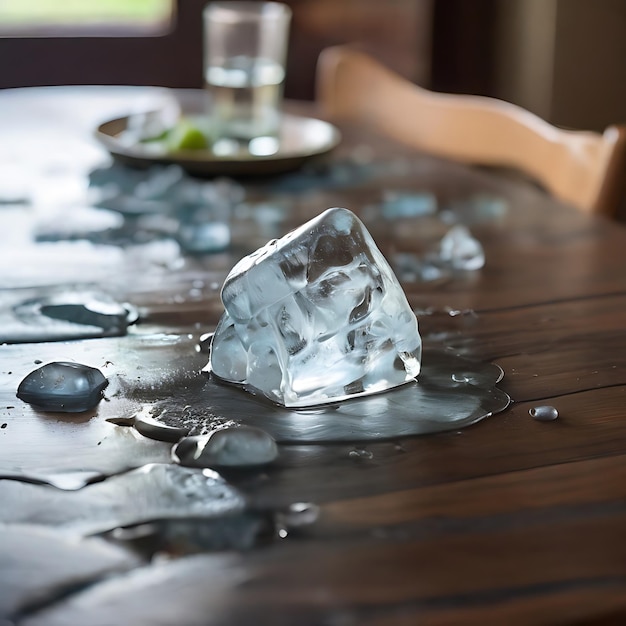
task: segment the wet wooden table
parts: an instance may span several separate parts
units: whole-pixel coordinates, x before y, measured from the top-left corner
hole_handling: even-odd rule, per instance
[[[0,474],[0,623],[21,625],[296,624],[301,625],[532,624],[621,623],[626,617],[626,230],[617,224],[584,215],[554,201],[528,183],[415,154],[356,128],[342,128],[345,140],[331,155],[296,172],[270,178],[218,182],[232,206],[232,244],[225,252],[190,255],[176,236],[176,208],[157,214],[120,212],[120,195],[136,195],[136,179],[111,199],[103,190],[111,160],[91,135],[98,122],[148,106],[162,92],[127,88],[51,88],[0,92]],[[344,206],[359,214],[399,276],[418,317],[425,346],[501,366],[506,376],[497,386],[514,400],[508,409],[462,430],[368,442],[280,443],[278,461],[259,470],[214,473],[172,465],[169,443],[148,438],[125,424],[158,403],[193,421],[203,410],[188,400],[204,384],[200,371],[208,357],[196,346],[223,313],[218,289],[235,260],[331,206]],[[18,383],[43,361],[74,360],[100,369],[110,381],[103,399],[94,410],[72,415],[39,411],[15,397]],[[50,342],[32,303],[55,294],[97,292],[133,306],[140,319],[121,336],[95,337],[73,324]],[[457,221],[466,224],[484,248],[486,261],[481,269],[452,272],[428,281],[406,265]],[[558,420],[541,423],[528,411],[543,404],[558,409]]]

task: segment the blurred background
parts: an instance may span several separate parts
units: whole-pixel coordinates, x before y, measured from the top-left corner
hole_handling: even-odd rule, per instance
[[[439,91],[488,95],[517,103],[560,126],[601,130],[610,124],[626,121],[626,1],[616,0],[284,0],[294,10],[285,93],[288,98],[313,99],[315,62],[321,49],[332,44],[356,42],[392,68],[421,85]],[[127,84],[190,87],[202,87],[202,10],[207,0],[0,0],[0,88],[63,84]]]

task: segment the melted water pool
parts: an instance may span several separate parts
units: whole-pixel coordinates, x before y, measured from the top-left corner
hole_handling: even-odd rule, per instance
[[[382,440],[458,429],[475,423],[507,408],[510,402],[509,396],[495,386],[504,374],[498,365],[468,360],[447,350],[430,348],[424,351],[420,380],[383,393],[301,410],[294,410],[281,407],[236,387],[223,384],[210,378],[201,384],[177,390],[173,395],[151,404],[150,414],[146,411],[136,417],[135,427],[148,437],[171,442],[173,432],[178,436],[207,434],[226,425],[243,425],[261,428],[279,442],[328,442]]]

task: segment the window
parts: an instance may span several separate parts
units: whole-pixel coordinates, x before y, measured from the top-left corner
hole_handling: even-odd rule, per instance
[[[161,35],[170,30],[173,20],[175,0],[0,0],[0,36],[7,37],[93,36]]]
[[[114,84],[158,85],[172,87],[200,87],[202,83],[202,33],[201,10],[208,0],[0,0],[0,83],[0,88],[47,85]]]

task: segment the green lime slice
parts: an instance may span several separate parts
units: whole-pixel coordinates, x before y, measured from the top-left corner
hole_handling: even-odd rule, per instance
[[[199,150],[206,149],[210,146],[203,132],[196,126],[187,121],[180,121],[170,132],[169,138],[168,142],[171,150]]]

